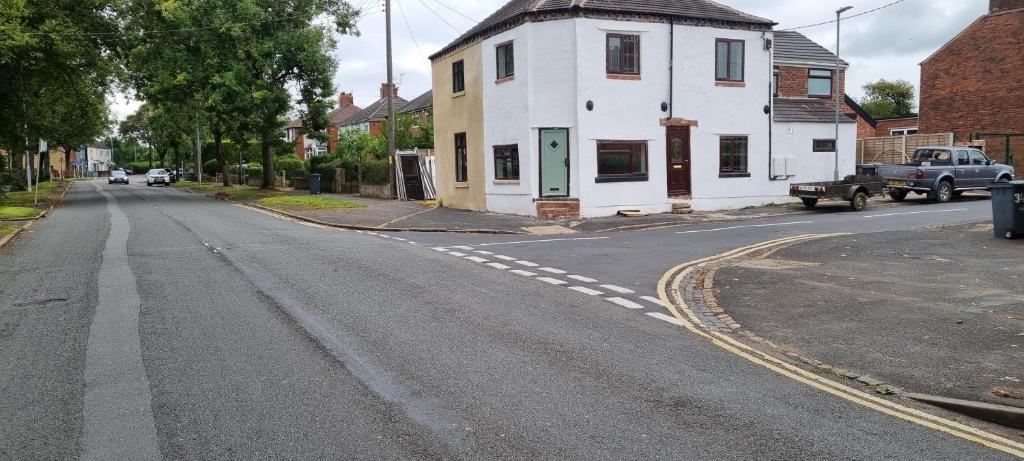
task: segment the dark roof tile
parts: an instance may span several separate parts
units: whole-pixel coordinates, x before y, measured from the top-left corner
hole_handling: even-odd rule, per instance
[[[836,56],[830,51],[798,32],[792,31],[774,31],[774,47],[773,56],[776,61],[804,63],[834,63]],[[845,61],[840,59],[841,65],[845,66],[849,64]]]
[[[832,123],[835,123],[835,108],[828,103],[827,100],[817,99],[789,98],[774,98],[774,118],[775,122]],[[840,119],[840,123],[855,123],[855,120],[844,114]]]

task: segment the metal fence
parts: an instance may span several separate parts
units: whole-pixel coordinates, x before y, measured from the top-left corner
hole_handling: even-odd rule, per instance
[[[922,134],[882,137],[861,139],[857,141],[857,164],[879,163],[888,164],[900,164],[908,162],[915,149],[922,146],[952,146],[954,142],[954,133],[941,133],[939,134]]]

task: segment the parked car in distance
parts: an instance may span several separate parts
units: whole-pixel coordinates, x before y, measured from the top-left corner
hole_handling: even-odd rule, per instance
[[[147,186],[152,186],[155,184],[161,184],[169,187],[170,181],[170,177],[165,169],[151,169],[147,174]]]
[[[896,201],[903,201],[909,193],[927,194],[930,199],[938,203],[944,203],[966,191],[985,190],[995,182],[1014,180],[1014,167],[997,163],[991,160],[980,150],[971,148],[942,146],[916,148],[912,162],[900,165],[880,165],[878,174],[884,178],[889,195]]]
[[[123,170],[118,169],[111,172],[108,178],[108,184],[118,183],[129,184],[128,174]]]

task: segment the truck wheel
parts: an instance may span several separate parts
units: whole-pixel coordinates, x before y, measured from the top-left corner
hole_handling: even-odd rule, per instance
[[[904,201],[906,198],[908,193],[906,190],[898,189],[892,189],[888,192],[893,201],[900,202]]]
[[[862,191],[858,191],[851,200],[851,206],[854,211],[862,211],[866,208],[867,204],[868,197],[866,193]]]
[[[938,184],[936,189],[932,195],[932,199],[937,203],[945,203],[949,202],[952,197],[954,192],[952,183],[948,181],[943,181]]]
[[[806,208],[814,208],[817,204],[819,199],[815,198],[801,198],[801,200],[803,204]]]

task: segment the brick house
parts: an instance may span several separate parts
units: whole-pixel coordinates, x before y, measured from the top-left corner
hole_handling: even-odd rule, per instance
[[[388,108],[388,84],[382,83],[380,91],[380,99],[343,121],[339,126],[342,131],[354,129],[360,130],[375,136],[384,133],[385,125],[387,120]],[[398,86],[393,86],[391,93],[395,110],[398,113],[402,107],[408,104],[408,101],[398,96]]]
[[[918,114],[909,114],[905,116],[883,117],[875,118],[876,123],[874,137],[898,136],[918,134],[919,130],[919,118]]]
[[[354,104],[354,93],[341,92],[339,96],[338,107],[328,114],[329,124],[327,131],[329,139],[325,142],[314,140],[307,140],[302,130],[302,119],[292,120],[285,128],[285,137],[287,141],[294,143],[295,153],[301,160],[308,157],[323,154],[334,150],[338,139],[339,127],[349,119],[361,111],[362,109]]]
[[[1004,134],[1024,134],[1024,0],[990,0],[990,11],[978,19],[921,63],[921,77],[920,132],[925,133],[953,132],[958,140],[968,140],[973,133],[1002,133],[997,136],[985,136],[986,150],[992,158],[1002,162],[1007,154],[1012,155],[1014,166],[1019,171],[1024,171],[1024,136],[1009,137]],[[1006,139],[1011,139],[1011,149],[1007,152]]]

